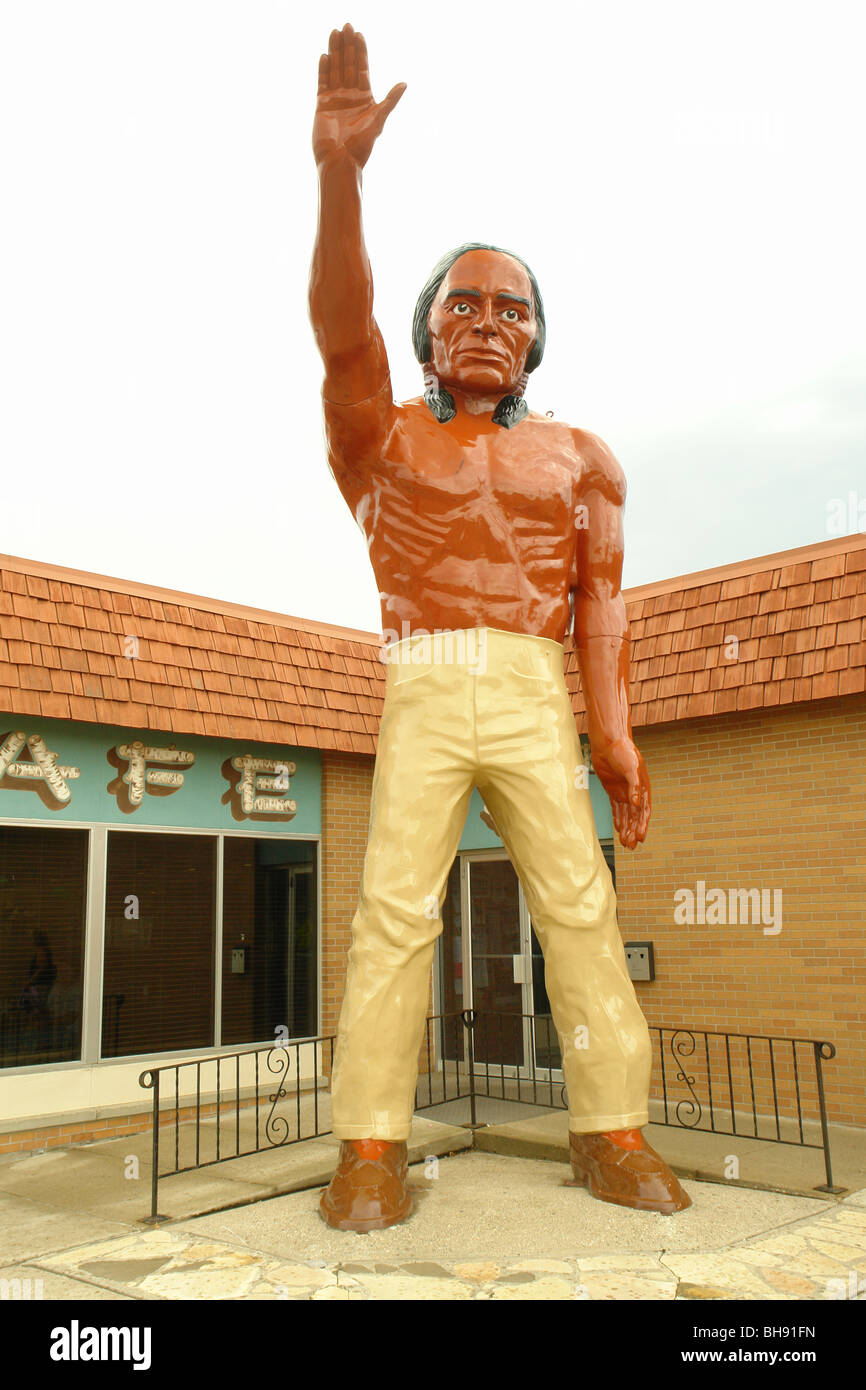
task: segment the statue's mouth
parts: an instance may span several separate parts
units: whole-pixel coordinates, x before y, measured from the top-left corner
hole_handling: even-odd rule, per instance
[[[502,363],[506,360],[503,354],[493,351],[471,347],[461,350],[461,356],[477,359],[489,363]]]

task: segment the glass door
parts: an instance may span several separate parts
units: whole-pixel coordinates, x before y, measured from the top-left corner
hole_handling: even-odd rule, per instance
[[[460,855],[452,867],[443,907],[443,930],[440,947],[439,994],[441,1013],[450,1014],[471,1008],[478,1012],[474,1049],[476,1065],[483,1069],[487,1064],[505,1068],[505,1075],[518,1075],[526,1066],[527,1023],[523,1016],[531,1011],[529,973],[524,962],[524,911],[518,878],[504,851],[480,852]],[[464,1059],[464,1031],[459,1021],[449,1021],[445,1028],[443,1047],[445,1059]]]
[[[479,1013],[475,1031],[475,1063],[482,1071],[489,1064],[506,1075],[555,1082],[562,1081],[561,1055],[544,980],[544,961],[517,875],[503,850],[459,854],[451,869],[442,910],[443,930],[439,946],[438,1011],[450,1016],[440,1032],[439,1056],[444,1060],[465,1061],[463,1025],[455,1015],[468,1008]]]
[[[464,858],[464,874],[467,880],[469,941],[464,947],[469,964],[469,986],[473,1007],[479,1015],[475,1031],[475,1059],[478,1066],[493,1065],[515,1075],[525,1067],[524,1015],[527,1011],[520,887],[516,872],[507,857],[496,852],[492,856],[469,855]]]

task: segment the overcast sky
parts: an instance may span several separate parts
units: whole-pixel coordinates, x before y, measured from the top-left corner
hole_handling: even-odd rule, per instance
[[[866,530],[866,316],[862,6],[854,3],[665,3],[480,3],[476,0],[302,6],[282,0],[0,1],[0,455],[3,465],[2,552],[374,631],[381,620],[365,544],[326,467],[320,412],[321,371],[305,304],[318,194],[310,143],[319,51],[347,19],[367,37],[374,96],[408,83],[364,174],[365,223],[381,324],[398,399],[422,391],[409,330],[416,295],[439,254],[466,240],[491,241],[522,254],[539,278],[549,323],[546,357],[526,391],[529,406],[600,434],[619,457],[627,476],[626,587]]]

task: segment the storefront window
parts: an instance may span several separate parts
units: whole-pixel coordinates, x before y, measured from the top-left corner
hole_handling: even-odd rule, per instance
[[[83,983],[88,835],[87,830],[0,825],[0,1067],[30,1066],[78,1059],[81,1055]]]
[[[226,836],[224,845],[222,996],[222,1044],[245,1044],[272,1040],[277,1035],[287,1039],[313,1036],[317,1030],[317,966],[316,845],[308,841]]]
[[[103,1012],[102,1056],[111,1057],[210,1047],[214,1042],[214,979],[216,836],[110,831],[108,835],[105,923],[104,1000],[116,1003]]]
[[[317,848],[315,841],[231,835],[223,836],[222,953],[216,964],[218,835],[107,830],[101,1054],[105,1059],[314,1037],[318,1029]],[[48,1065],[82,1058],[84,960],[89,830],[0,825],[0,1068]],[[216,989],[221,991],[221,1036],[214,1037]]]

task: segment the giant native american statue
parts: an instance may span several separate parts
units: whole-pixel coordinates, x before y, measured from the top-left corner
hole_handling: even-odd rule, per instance
[[[381,597],[386,664],[386,691],[374,777],[368,843],[332,1077],[333,1132],[341,1142],[339,1169],[321,1198],[321,1214],[333,1228],[363,1231],[389,1226],[408,1217],[407,1149],[434,947],[442,926],[438,912],[474,786],[479,788],[519,876],[544,957],[551,1011],[562,1045],[573,1175],[601,1200],[670,1214],[691,1204],[674,1175],[645,1139],[651,1057],[648,1029],[627,970],[611,877],[599,844],[563,669],[563,643],[573,625],[595,771],[611,800],[615,828],[623,846],[633,849],[646,835],[651,806],[649,777],[630,733],[628,624],[622,593],[624,476],[615,458],[599,437],[527,409],[523,392],[546,347],[543,305],[536,279],[519,256],[490,245],[469,242],[441,258],[414,309],[413,344],[424,375],[424,394],[403,403],[393,401],[386,351],[373,314],[373,287],[361,221],[361,170],[405,87],[400,83],[378,104],[372,97],[364,38],[346,24],[321,58],[313,143],[320,179],[320,213],[310,281],[310,312],[325,371],[323,402],[330,468],[365,536]]]

